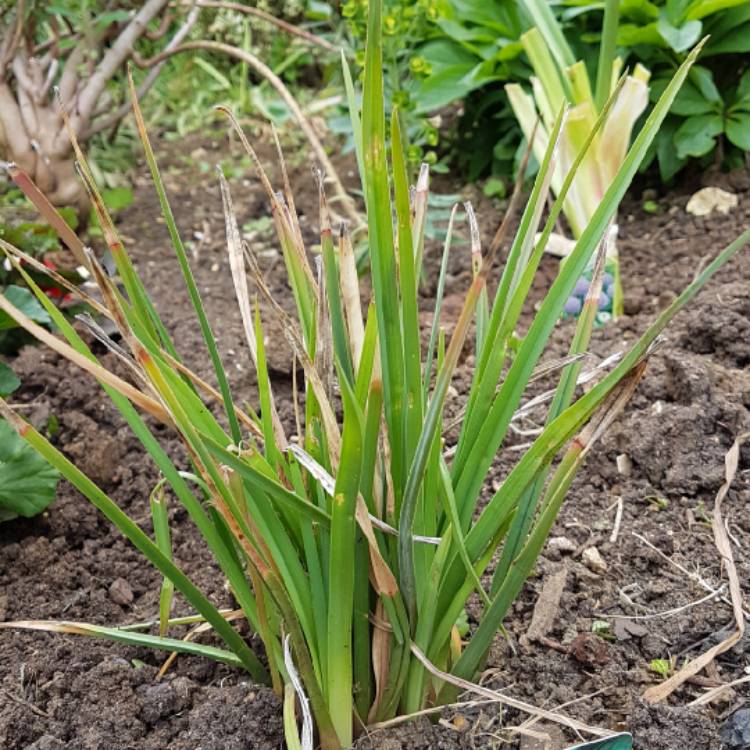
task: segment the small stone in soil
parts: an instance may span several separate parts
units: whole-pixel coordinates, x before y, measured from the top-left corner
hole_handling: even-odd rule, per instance
[[[607,569],[607,565],[596,547],[589,547],[583,551],[582,558],[583,564],[592,571],[596,573],[604,573]]]
[[[619,474],[625,477],[631,476],[633,467],[632,466],[632,462],[628,454],[623,453],[617,455],[616,459],[616,463],[617,469]]]
[[[614,634],[618,640],[627,640],[632,637],[641,638],[648,634],[647,628],[635,621],[618,618],[614,618],[613,630]]]
[[[146,724],[151,725],[164,718],[184,708],[184,702],[179,697],[170,683],[160,682],[144,686],[139,692],[142,702],[142,708],[140,717]]]
[[[726,743],[728,750],[750,750],[750,709],[740,709],[730,716],[722,728],[721,733],[722,740]]]
[[[118,578],[113,581],[108,590],[109,596],[112,601],[122,606],[126,606],[132,603],[134,599],[134,594],[128,582],[122,578]]]
[[[569,644],[569,653],[579,662],[585,665],[592,666],[597,666],[605,664],[610,660],[609,649],[606,642],[596,635],[592,633],[581,633]]]
[[[575,551],[577,547],[575,543],[567,537],[561,536],[550,538],[548,542],[548,548],[559,551],[561,553],[571,553]]]

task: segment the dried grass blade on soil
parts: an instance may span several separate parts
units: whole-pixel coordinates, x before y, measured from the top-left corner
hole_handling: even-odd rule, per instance
[[[736,630],[721,642],[684,666],[664,682],[648,689],[643,694],[644,700],[654,703],[664,700],[689,679],[710,664],[716,657],[730,649],[741,640],[745,632],[745,619],[743,611],[743,594],[731,544],[724,526],[721,510],[723,502],[735,478],[739,464],[740,446],[750,439],[750,431],[737,437],[725,457],[725,481],[716,496],[713,510],[712,527],[715,544],[721,559],[721,566],[726,569],[736,626]]]
[[[495,702],[503,704],[523,712],[561,725],[580,732],[585,732],[596,737],[609,737],[613,732],[595,727],[553,711],[546,710],[504,694],[457,677],[440,669],[432,663],[416,645],[412,644],[411,651],[420,662],[431,674],[439,679],[452,685],[457,689],[483,696]]]

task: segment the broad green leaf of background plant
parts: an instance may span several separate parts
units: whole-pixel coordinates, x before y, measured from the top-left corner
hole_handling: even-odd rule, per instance
[[[639,26],[634,24],[621,24],[618,30],[617,42],[619,46],[626,47],[630,47],[638,45],[649,45],[659,47],[665,47],[665,42],[657,27],[657,23],[653,22],[643,26]]]
[[[420,54],[432,67],[432,73],[439,73],[446,69],[463,66],[470,67],[476,64],[476,56],[461,45],[449,39],[441,39],[429,42],[420,48]]]
[[[521,31],[518,10],[518,3],[514,0],[451,0],[450,5],[458,19],[468,19],[477,24],[482,24],[502,34],[509,36],[515,36]]]
[[[685,164],[688,158],[678,156],[674,138],[676,130],[679,126],[679,120],[674,118],[666,120],[658,136],[656,143],[656,152],[661,179],[665,181],[670,180]]]
[[[659,15],[659,9],[657,5],[649,0],[623,0],[620,4],[620,11],[621,17],[626,18],[638,24],[646,24],[657,19]]]
[[[750,71],[746,71],[741,80],[736,91],[734,103],[728,108],[725,125],[725,130],[727,137],[733,144],[746,151],[750,151]]]
[[[706,57],[713,55],[748,52],[750,48],[750,4],[745,3],[737,7],[728,10],[714,18],[708,19],[705,24],[706,31],[711,37],[705,53]]]
[[[687,21],[679,26],[674,25],[666,15],[661,15],[657,24],[657,29],[661,36],[675,52],[684,52],[694,45],[700,38],[702,30],[702,23],[696,20],[692,21]]]
[[[714,80],[712,71],[702,66],[696,66],[690,73],[682,88],[676,97],[670,110],[672,114],[683,116],[689,116],[721,111],[724,106],[724,102]],[[669,82],[669,78],[658,78],[651,83],[650,90],[650,98],[654,103],[660,97]]]
[[[700,19],[711,14],[746,4],[747,0],[692,0],[692,2],[687,3],[687,8],[684,15],[686,19]],[[682,5],[686,5],[683,1]]]
[[[750,151],[750,111],[731,113],[726,120],[725,130],[727,138],[736,146],[746,151]]]
[[[414,96],[417,106],[417,113],[429,112],[444,106],[458,98],[462,98],[472,91],[493,80],[499,79],[492,72],[493,67],[491,63],[481,63],[479,64],[465,64],[448,67],[437,73],[434,73],[424,80]]]
[[[11,285],[4,290],[5,297],[16,307],[22,312],[34,321],[41,324],[48,324],[51,318],[29,290],[15,285]],[[18,327],[16,322],[5,313],[0,311],[0,330],[6,330]]]
[[[6,421],[0,421],[0,521],[8,520],[18,516],[33,517],[45,509],[54,499],[59,473],[52,467],[30,446],[26,443]]]
[[[715,137],[724,131],[724,124],[721,115],[714,113],[705,115],[696,115],[685,120],[675,133],[675,144],[678,157],[700,157],[710,152],[715,147]]]
[[[12,369],[6,364],[0,361],[0,397],[3,398],[12,393],[20,386],[20,381]]]

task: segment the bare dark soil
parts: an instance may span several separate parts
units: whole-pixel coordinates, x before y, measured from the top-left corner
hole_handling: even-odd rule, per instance
[[[590,724],[631,731],[640,750],[720,750],[719,728],[750,696],[745,684],[702,710],[686,706],[707,688],[691,683],[672,695],[668,706],[647,706],[640,693],[661,678],[648,668],[652,660],[674,658],[678,665],[716,643],[733,624],[730,605],[718,599],[686,607],[707,595],[698,578],[717,588],[726,582],[709,524],[714,497],[723,480],[724,456],[736,436],[750,425],[750,266],[746,252],[720,273],[668,331],[626,413],[603,440],[576,481],[534,575],[506,622],[509,639],[497,638],[482,682],[535,705],[552,708],[575,701],[564,712]],[[191,657],[179,657],[163,681],[154,680],[164,654],[68,636],[2,630],[0,640],[0,745],[8,750],[109,749],[231,750],[283,747],[279,702],[272,692],[231,669]],[[41,517],[0,525],[0,620],[58,618],[116,625],[155,617],[159,578],[77,492],[63,482],[55,504]],[[620,216],[620,246],[627,297],[627,316],[597,333],[592,348],[600,358],[628,345],[691,278],[702,264],[750,223],[750,175],[709,178],[739,194],[739,205],[729,215],[695,219],[684,211],[689,191],[676,191],[658,199],[664,213],[646,215],[632,198]],[[27,417],[43,426],[53,413],[60,424],[54,441],[138,521],[149,528],[148,496],[159,476],[111,405],[90,379],[46,350],[26,348],[13,364],[25,383],[14,399],[27,405]],[[198,168],[228,155],[226,147],[193,143],[165,155],[177,219],[195,254],[193,267],[237,394],[252,399],[255,389],[224,250],[220,199],[213,179]],[[152,192],[141,177],[134,204],[119,219],[145,281],[188,363],[209,377],[202,344]],[[528,717],[488,704],[445,710],[439,724],[421,721],[373,733],[359,742],[363,748],[431,748],[546,747],[527,735],[503,744],[504,730],[521,724]],[[177,561],[219,605],[231,604],[220,575],[180,506],[170,510]],[[287,304],[283,262],[262,219],[266,208],[256,181],[234,179],[235,200],[261,254],[269,282]],[[750,581],[750,454],[743,450],[743,463],[724,507],[741,580]],[[544,643],[523,641],[541,588],[563,565],[568,572],[560,606]],[[742,678],[750,664],[750,640],[746,637],[702,676],[718,683]],[[452,258],[445,321],[449,326],[470,276],[469,253],[460,247]],[[306,164],[292,165],[304,220],[314,238],[316,201]],[[275,385],[281,395],[291,392],[289,358],[271,329],[268,334]],[[457,411],[470,374],[471,355],[468,351],[456,380],[451,410]],[[439,249],[431,247],[423,308],[428,321]],[[539,723],[531,729],[550,735],[549,750],[573,743],[576,738]],[[500,482],[520,453],[505,449],[489,484]],[[561,356],[567,349],[572,327],[562,324],[547,357]],[[489,235],[500,215],[496,206],[484,203],[478,213]],[[556,270],[556,260],[546,258],[536,283],[540,294]],[[593,570],[584,563],[584,550],[596,546],[607,570]],[[624,500],[618,539],[610,541],[618,496]],[[594,621],[608,622],[612,641],[591,634]],[[179,441],[165,432],[159,433],[171,454],[181,456]],[[628,475],[619,472],[615,459],[623,453],[633,465]],[[290,404],[281,400],[282,419],[292,420]],[[649,616],[685,606],[670,617]],[[626,622],[617,615],[650,617]]]

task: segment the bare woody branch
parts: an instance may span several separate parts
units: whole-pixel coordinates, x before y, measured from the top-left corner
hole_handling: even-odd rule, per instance
[[[143,34],[147,26],[168,4],[168,0],[148,0],[133,18],[104,56],[86,85],[77,97],[76,108],[72,114],[71,121],[76,133],[81,133],[95,109],[98,100],[105,88],[107,83],[130,56],[136,42]]]
[[[131,106],[129,102],[126,102],[113,112],[95,121],[82,130],[81,140],[86,140],[96,134],[115,126],[130,110]],[[178,47],[185,39],[197,21],[201,10],[195,5],[191,10],[182,26],[177,31],[164,49],[165,53],[170,52]],[[137,89],[138,99],[142,98],[151,89],[166,61],[164,59],[154,65]]]

